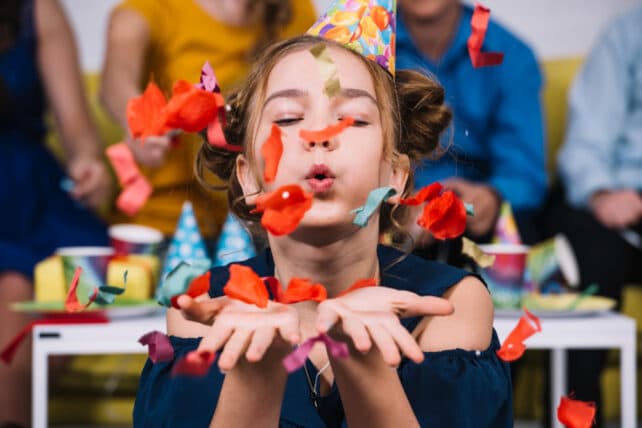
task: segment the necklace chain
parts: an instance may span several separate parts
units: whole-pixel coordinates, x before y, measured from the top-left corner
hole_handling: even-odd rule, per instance
[[[315,409],[319,410],[318,397],[320,394],[317,393],[318,383],[320,377],[323,372],[329,367],[330,363],[329,361],[321,368],[318,371],[315,377],[313,382],[307,368],[307,360],[303,366],[306,378],[310,392],[310,398]]]

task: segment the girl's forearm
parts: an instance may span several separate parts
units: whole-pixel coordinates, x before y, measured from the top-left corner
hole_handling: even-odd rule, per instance
[[[337,359],[331,358],[331,363],[337,385],[339,389],[346,416],[348,426],[352,428],[359,427],[420,427],[413,412],[401,383],[396,369],[387,365],[383,360],[379,351],[374,346],[366,355],[351,347],[349,357],[345,359]]]
[[[249,363],[244,357],[240,359],[234,369],[227,373],[213,418],[210,427],[256,427],[259,420],[261,426],[274,427],[278,426],[284,392],[288,374],[282,364],[282,356],[274,358],[265,359],[257,363]]]

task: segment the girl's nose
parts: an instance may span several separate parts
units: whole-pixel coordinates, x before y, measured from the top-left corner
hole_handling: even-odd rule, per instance
[[[323,149],[330,151],[337,149],[337,141],[336,136],[327,140],[319,142],[311,141],[305,141],[303,142],[305,150],[311,150],[316,148]]]

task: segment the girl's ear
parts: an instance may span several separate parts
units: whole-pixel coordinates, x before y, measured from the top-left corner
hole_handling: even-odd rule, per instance
[[[392,167],[392,171],[388,185],[392,187],[396,190],[396,194],[386,200],[391,204],[398,204],[405,187],[409,176],[410,164],[409,157],[405,154],[399,154]]]
[[[242,189],[245,196],[245,201],[247,205],[253,205],[256,203],[256,199],[261,189],[256,180],[255,176],[252,172],[250,163],[242,153],[236,157],[236,177]]]

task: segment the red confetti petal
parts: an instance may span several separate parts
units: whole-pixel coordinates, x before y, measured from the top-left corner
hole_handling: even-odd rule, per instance
[[[295,303],[310,300],[320,302],[327,299],[327,292],[324,286],[320,284],[312,284],[308,278],[292,278],[289,283],[287,288],[280,301],[282,303]]]
[[[148,180],[143,176],[138,167],[130,148],[122,142],[108,147],[105,152],[118,178],[120,184],[123,189],[116,202],[117,207],[122,211],[130,216],[134,216],[144,205],[153,191],[152,187]]]
[[[187,132],[199,132],[205,129],[218,113],[220,107],[224,105],[224,98],[218,93],[209,92],[198,88],[184,80],[178,80],[173,87],[173,95],[167,104],[166,109],[166,125],[170,128],[177,129],[181,129]]]
[[[272,126],[270,135],[261,148],[261,153],[265,162],[264,179],[267,184],[273,181],[277,175],[279,163],[283,152],[283,145],[281,137],[281,130],[275,123]]]
[[[434,182],[426,186],[419,190],[416,195],[410,198],[400,199],[399,203],[403,205],[417,206],[426,201],[438,197],[444,187],[438,182]]]
[[[126,114],[131,134],[134,138],[138,138],[144,141],[147,137],[152,136],[163,135],[171,129],[166,126],[165,115],[165,108],[167,104],[166,98],[155,83],[150,82],[144,92],[140,96],[130,99],[127,105]]]
[[[593,424],[596,412],[596,407],[594,402],[587,402],[576,400],[563,396],[560,401],[557,411],[557,419],[568,428],[590,428]]]
[[[203,274],[198,276],[191,281],[188,288],[184,294],[191,296],[189,297],[195,298],[199,296],[209,292],[210,284],[210,271]],[[180,310],[181,309],[178,305],[177,300],[182,294],[180,294],[172,297],[170,300],[172,307]]]
[[[263,308],[267,307],[269,296],[266,287],[261,279],[251,268],[233,263],[229,268],[230,276],[228,281],[223,290],[226,296]]]
[[[481,50],[489,22],[490,10],[480,4],[476,4],[471,21],[471,33],[468,39],[467,44],[470,58],[474,68],[497,65],[501,64],[503,61],[504,54],[497,52],[488,52],[482,53]]]
[[[266,230],[275,236],[279,236],[291,233],[297,228],[305,213],[312,206],[312,194],[305,192],[299,185],[287,185],[281,187],[275,191],[258,197],[255,212],[263,212],[261,223]]]
[[[363,288],[375,286],[377,285],[377,281],[376,278],[370,278],[366,279],[361,279],[357,280],[354,284],[347,289],[338,294],[337,297],[340,297],[358,289]]]
[[[314,131],[306,130],[300,130],[299,135],[302,139],[308,142],[320,143],[327,141],[336,136],[342,132],[348,127],[354,125],[354,119],[351,117],[345,117],[339,121],[336,125],[330,125],[325,128],[321,130]]]
[[[216,359],[217,353],[206,351],[192,351],[187,353],[184,358],[177,360],[172,369],[171,374],[174,376],[178,375],[195,376],[205,376]]]
[[[541,331],[541,325],[538,317],[535,316],[526,309],[524,309],[525,314],[519,319],[518,323],[505,340],[501,347],[497,352],[500,359],[509,362],[515,361],[521,357],[525,351],[526,347],[522,342],[537,332]]]
[[[458,236],[464,233],[466,226],[466,210],[462,201],[451,191],[447,191],[429,201],[424,208],[421,216],[416,223],[431,232],[436,239],[450,239]]]

